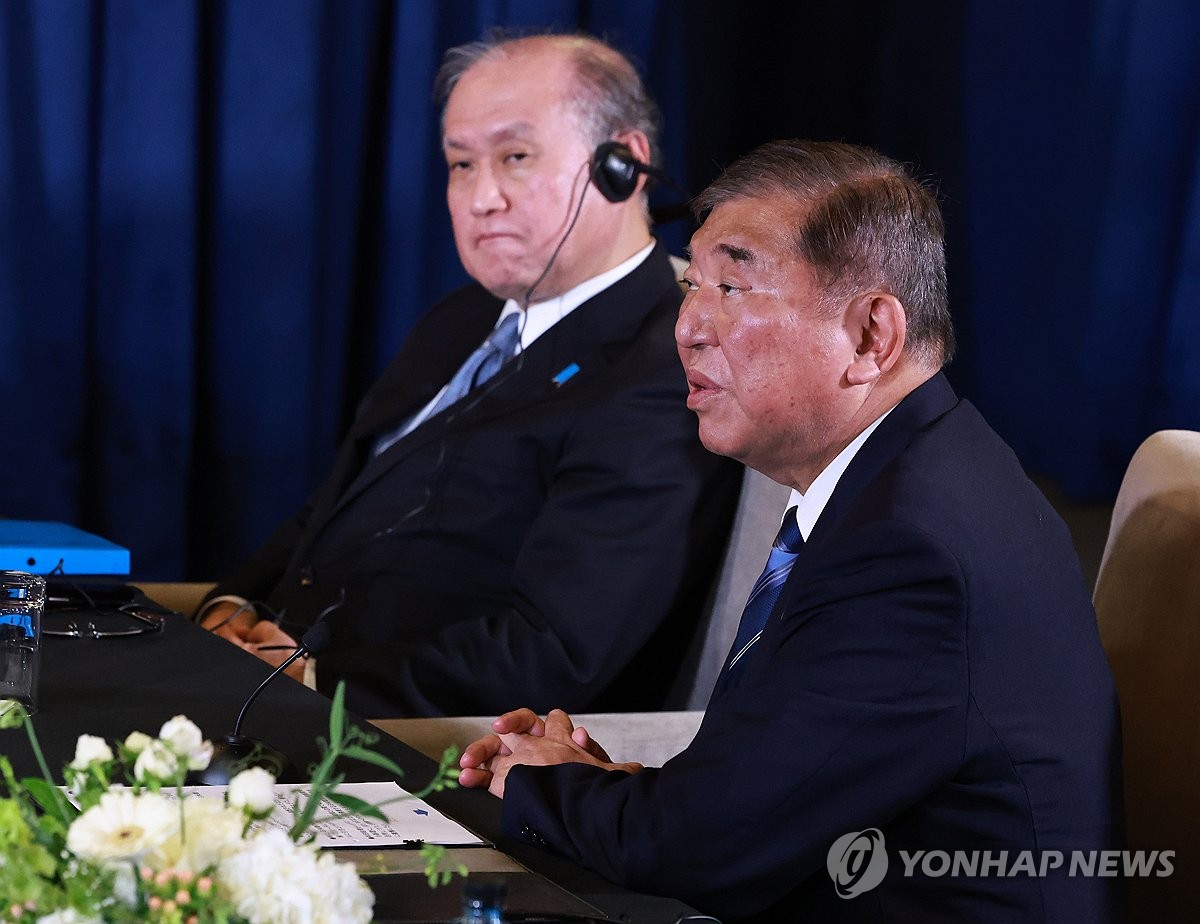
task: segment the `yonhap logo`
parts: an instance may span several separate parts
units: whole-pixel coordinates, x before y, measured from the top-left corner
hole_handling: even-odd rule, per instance
[[[956,878],[1080,877],[1167,878],[1175,873],[1175,850],[1041,850],[899,850],[897,852],[903,868],[896,873],[897,877]],[[849,899],[877,887],[887,875],[889,861],[883,833],[877,827],[841,835],[827,853],[827,869],[839,897]]]
[[[885,877],[888,867],[888,859],[882,832],[876,827],[857,832],[851,832],[840,837],[833,843],[827,855],[827,868],[838,896],[848,899],[870,890],[879,885]]]

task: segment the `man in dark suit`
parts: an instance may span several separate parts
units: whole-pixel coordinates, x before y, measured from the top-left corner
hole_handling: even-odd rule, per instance
[[[304,627],[323,617],[332,629],[332,645],[315,660],[315,683],[326,692],[344,678],[351,707],[370,716],[465,714],[505,710],[527,701],[604,710],[659,706],[689,634],[728,526],[741,470],[704,452],[684,403],[687,385],[675,357],[672,330],[682,295],[665,251],[650,235],[641,177],[631,171],[623,196],[605,197],[589,179],[594,150],[603,142],[619,141],[638,162],[653,159],[656,112],[631,64],[603,42],[568,35],[479,42],[449,52],[442,73],[444,149],[449,169],[447,197],[460,259],[477,282],[429,310],[362,405],[327,481],[243,568],[220,585],[200,617],[205,625],[269,660],[281,661]]]
[[[1117,916],[1113,879],[1096,876],[1095,852],[1119,846],[1118,719],[1115,697],[1088,595],[1067,530],[1004,444],[968,403],[957,398],[940,371],[954,348],[946,297],[941,216],[934,198],[899,165],[873,152],[843,144],[777,141],[733,165],[697,202],[707,217],[696,235],[676,335],[704,445],[743,461],[795,490],[770,562],[746,607],[742,626],[694,743],[660,769],[616,764],[564,713],[509,712],[463,754],[461,781],[503,796],[506,832],[551,847],[625,885],[675,896],[728,921],[1108,921]]]

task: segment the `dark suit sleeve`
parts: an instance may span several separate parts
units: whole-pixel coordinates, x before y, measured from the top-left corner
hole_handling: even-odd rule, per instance
[[[409,640],[382,646],[343,647],[336,635],[332,653],[318,659],[318,685],[329,690],[340,677],[348,681],[350,701],[358,712],[376,715],[487,714],[521,706],[583,708],[593,706],[684,599],[701,600],[723,543],[741,469],[706,452],[697,440],[695,418],[685,406],[686,383],[676,357],[664,347],[670,317],[639,348],[629,351],[599,382],[590,382],[591,398],[578,399],[577,420],[564,432],[547,465],[543,501],[530,527],[519,540],[510,581],[495,594],[458,598],[442,624]],[[408,619],[401,585],[391,594],[382,575],[367,605],[395,606],[397,619]],[[693,604],[686,615],[694,620],[699,608]],[[675,644],[687,644],[684,632]]]
[[[347,471],[356,469],[361,465],[353,431],[338,449],[338,455],[331,471],[296,513],[281,522],[267,539],[232,572],[223,577],[208,596],[233,595],[260,602],[268,600],[286,574],[316,510],[323,505],[326,510],[348,479]],[[398,398],[387,386],[397,372],[413,362],[412,354],[401,350],[379,380],[364,397],[356,413],[356,418],[371,417],[381,406],[394,409],[399,399],[400,407],[388,421],[393,428],[405,414],[413,413],[427,402],[451,373],[434,365],[432,377],[412,386],[411,392]],[[435,306],[418,320],[409,337],[418,348],[429,339],[428,329],[444,314],[461,311],[457,293]],[[485,319],[493,308],[498,310],[499,301],[486,301],[483,313]],[[452,353],[446,364],[452,370],[458,359]]]
[[[630,776],[576,764],[550,768],[516,767],[508,777],[503,816],[506,833],[550,846],[623,885],[680,898],[712,914],[742,916],[772,905],[806,878],[823,870],[829,847],[839,836],[890,820],[953,774],[963,754],[967,688],[963,630],[966,592],[956,561],[944,548],[917,530],[877,523],[860,531],[847,554],[802,556],[790,580],[784,618],[767,630],[739,685],[712,703],[694,744],[662,768]]]
[[[235,595],[260,604],[267,599],[283,574],[302,534],[311,509],[311,502],[304,506],[298,514],[282,522],[267,540],[231,574],[227,576],[207,595],[206,599],[222,595]]]

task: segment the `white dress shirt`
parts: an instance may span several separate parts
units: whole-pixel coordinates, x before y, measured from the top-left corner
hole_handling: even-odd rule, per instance
[[[805,494],[793,489],[781,514],[781,518],[793,506],[797,506],[796,517],[800,531],[806,541],[833,493],[839,480],[853,459],[869,437],[894,408],[892,407],[869,425],[826,466],[812,483]]]
[[[628,275],[646,259],[655,247],[652,240],[646,247],[613,268],[583,282],[559,296],[531,304],[524,312],[525,316],[520,331],[520,349],[525,350],[541,336],[582,304]],[[423,408],[402,426],[378,441],[374,451],[377,455],[405,436],[426,420],[448,386],[448,381]],[[515,299],[508,299],[503,306],[493,330],[509,315],[523,310]]]

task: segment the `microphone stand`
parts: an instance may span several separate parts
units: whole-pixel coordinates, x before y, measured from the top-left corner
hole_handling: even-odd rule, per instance
[[[298,659],[308,653],[318,653],[328,645],[330,638],[329,625],[319,621],[305,633],[297,649],[258,686],[242,707],[232,732],[213,742],[214,750],[208,766],[203,770],[189,774],[190,781],[202,785],[227,785],[234,775],[249,766],[261,766],[273,772],[279,782],[304,782],[296,776],[286,755],[262,741],[241,734],[241,727],[248,710],[264,689]]]

